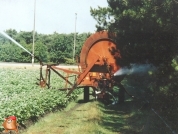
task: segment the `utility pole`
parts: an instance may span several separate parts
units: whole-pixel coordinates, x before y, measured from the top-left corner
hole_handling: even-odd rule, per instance
[[[32,66],[34,66],[34,52],[35,38],[35,22],[36,8],[36,0],[34,0],[34,19],[33,32],[33,40],[32,53]]]
[[[76,25],[77,17],[77,13],[75,13],[75,27],[74,38],[74,42],[73,55],[73,63],[75,59],[75,53],[76,41]]]

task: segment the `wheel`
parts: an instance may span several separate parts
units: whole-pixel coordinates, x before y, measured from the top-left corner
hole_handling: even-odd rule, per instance
[[[89,100],[89,88],[90,87],[86,86],[84,88],[84,102],[88,102]]]

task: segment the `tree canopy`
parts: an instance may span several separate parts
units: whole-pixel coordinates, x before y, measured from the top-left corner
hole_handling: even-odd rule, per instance
[[[154,76],[153,82],[148,85],[148,89],[152,91],[154,98],[156,104],[159,104],[155,107],[161,111],[166,107],[169,114],[167,117],[172,119],[178,117],[174,113],[178,110],[177,106],[178,102],[178,83],[177,85],[178,77],[178,14],[178,0],[108,0],[108,7],[91,8],[90,12],[92,16],[96,19],[97,23],[96,27],[98,31],[103,30],[108,30],[112,33],[116,33],[116,38],[114,39],[117,43],[118,47],[120,50],[123,61],[123,65],[128,66],[132,63],[137,64],[143,63],[147,63],[152,64],[157,67],[157,70],[154,74],[150,73]]]
[[[117,34],[117,38],[118,46],[121,50],[122,55],[124,59],[129,62],[136,63],[145,63],[143,62],[151,63],[157,65],[164,63],[170,62],[174,58],[178,51],[177,46],[177,41],[178,37],[177,33],[178,29],[178,2],[174,0],[115,0],[108,0],[108,7],[98,7],[98,9],[91,9],[91,15],[98,21],[97,28],[99,30],[108,30]]]
[[[63,63],[72,64],[76,62],[73,62],[73,53],[74,37],[74,33],[68,34],[60,34],[55,32],[52,34],[47,35],[45,34],[38,34],[36,31],[35,36],[35,48],[34,52],[35,56],[39,57],[43,62],[59,63]],[[0,61],[9,62],[24,62],[29,63],[31,62],[31,58],[29,54],[9,40],[2,36],[0,36]],[[16,30],[12,29],[7,29],[9,30],[4,31],[11,37],[19,43],[25,48],[31,52],[32,52],[33,37],[33,33],[31,32],[22,31],[18,32]],[[77,32],[76,45],[76,51],[75,56],[79,55],[81,50],[81,47],[86,39],[90,34],[91,33],[86,33],[78,34]]]

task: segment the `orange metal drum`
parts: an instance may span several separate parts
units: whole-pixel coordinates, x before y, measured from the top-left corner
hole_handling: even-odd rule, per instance
[[[108,65],[112,67],[112,73],[114,73],[120,69],[120,67],[117,63],[117,61],[121,59],[120,52],[117,48],[116,45],[112,39],[111,41],[110,33],[109,35],[107,31],[100,31],[102,32],[97,32],[94,34],[93,34],[87,39],[82,48],[80,56],[80,64],[82,71],[86,71],[84,70],[91,64],[93,60],[99,56],[99,58],[98,63],[95,64],[92,69],[95,72],[105,72],[103,60],[107,62]]]
[[[107,31],[100,31],[102,32],[97,32],[93,34],[87,39],[82,48],[80,56],[80,66],[82,71],[82,75],[79,76],[78,83],[76,84],[80,85],[78,84],[85,86],[91,86],[96,87],[96,84],[94,84],[96,79],[111,79],[112,75],[117,71],[120,69],[119,60],[121,60],[120,52],[117,48],[116,44],[112,39]]]

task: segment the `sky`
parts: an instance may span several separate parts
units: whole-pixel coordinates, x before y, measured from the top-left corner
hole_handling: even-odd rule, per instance
[[[92,33],[96,31],[96,27],[94,26],[98,23],[94,19],[90,14],[90,7],[95,8],[99,7],[97,6],[104,7],[108,7],[107,0],[1,0],[0,1],[0,31],[4,31],[8,29],[14,29],[19,32],[20,31],[33,31],[34,27],[34,17],[35,19],[35,29],[38,33],[47,34],[51,34],[55,32],[60,33],[74,33],[75,31],[79,33],[88,32],[92,32]],[[35,12],[35,18],[34,15],[34,10]]]

